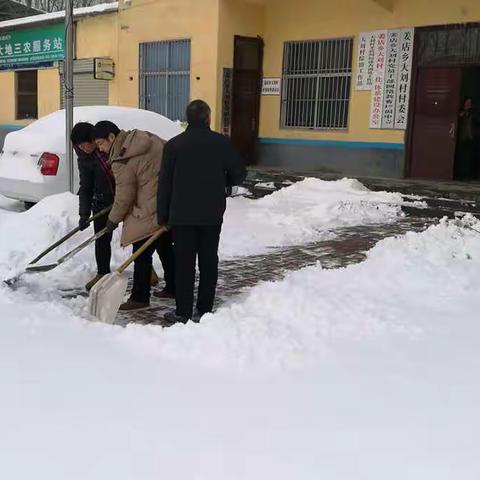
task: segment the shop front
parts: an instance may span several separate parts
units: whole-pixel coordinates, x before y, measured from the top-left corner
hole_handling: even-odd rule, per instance
[[[0,112],[13,122],[20,122],[35,119],[44,112],[44,107],[50,103],[50,99],[46,98],[47,91],[39,91],[41,86],[51,74],[51,70],[55,69],[55,63],[64,58],[64,41],[63,24],[52,24],[39,27],[24,29],[17,29],[9,31],[0,31],[0,89],[4,92],[11,92],[11,95],[1,95],[5,99],[0,107]]]
[[[231,137],[249,164],[304,170],[308,169],[345,175],[442,179],[476,178],[480,173],[463,165],[475,163],[477,127],[476,113],[480,100],[479,26],[480,4],[477,0],[454,0],[436,3],[416,0],[340,0],[333,2],[314,0],[156,0],[138,0],[98,6],[75,17],[75,88],[77,105],[106,104],[144,108],[183,122],[185,107],[191,99],[202,98],[212,106],[213,127]],[[13,27],[0,23],[0,89],[6,101],[0,103],[0,124],[24,123],[60,108],[62,93],[61,81],[63,49],[62,25],[39,17]],[[99,79],[95,73],[95,58],[111,62],[112,77]],[[473,108],[462,114],[467,97]]]
[[[63,61],[65,53],[64,35],[64,24],[58,14],[44,14],[35,16],[0,22],[0,90],[3,98],[0,104],[0,125],[24,125],[36,119],[53,112],[63,107]],[[75,105],[109,105],[109,81],[98,78],[95,74],[95,57],[83,57],[84,53],[91,53],[84,47],[91,37],[92,27],[101,12],[97,12],[98,7],[83,9],[82,15],[76,15],[75,55],[74,66],[74,88],[77,94]],[[98,44],[94,53],[105,52],[104,44]],[[118,10],[115,3],[108,7],[107,13]],[[109,35],[104,43],[108,45],[111,41]],[[78,35],[79,28],[82,32],[82,39]],[[89,20],[85,26],[84,19]],[[105,33],[110,33],[106,28]]]

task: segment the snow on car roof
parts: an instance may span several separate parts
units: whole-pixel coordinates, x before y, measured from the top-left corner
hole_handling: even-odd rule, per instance
[[[148,131],[157,135],[164,140],[168,140],[182,132],[183,130],[179,122],[175,122],[154,112],[128,107],[108,106],[87,106],[74,108],[74,123],[81,122],[89,122],[94,124],[102,120],[109,120],[117,124],[120,129],[129,130],[136,129]],[[59,110],[32,123],[21,130],[8,134],[5,141],[4,150],[9,151],[27,151],[33,153],[48,151],[61,154],[65,152],[65,110]]]

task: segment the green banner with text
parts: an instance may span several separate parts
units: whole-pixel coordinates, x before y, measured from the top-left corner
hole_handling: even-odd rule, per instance
[[[18,30],[4,33],[0,31],[0,68],[4,68],[16,65],[23,65],[60,60],[64,58],[64,24],[54,24],[30,29]]]

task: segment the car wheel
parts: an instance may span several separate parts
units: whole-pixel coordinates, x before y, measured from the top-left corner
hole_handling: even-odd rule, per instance
[[[28,210],[33,207],[36,203],[32,202],[29,202],[25,201],[24,204],[26,210]]]

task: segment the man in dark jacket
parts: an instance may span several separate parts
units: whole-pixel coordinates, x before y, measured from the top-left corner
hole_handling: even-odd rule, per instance
[[[81,122],[75,125],[71,133],[71,140],[78,158],[78,164],[80,180],[79,199],[79,226],[82,231],[89,227],[88,220],[92,213],[95,214],[113,204],[115,188],[114,178],[107,160],[107,156],[98,150],[93,139],[93,124]],[[105,275],[110,273],[111,247],[112,233],[107,233],[95,241],[95,252],[97,267],[97,275],[85,286],[89,290]],[[108,217],[108,213],[93,221],[95,234],[105,228]]]
[[[159,179],[158,196],[158,223],[162,225],[167,224],[172,227],[176,267],[176,311],[167,313],[165,317],[167,321],[186,323],[189,319],[198,320],[206,313],[211,312],[214,304],[218,273],[218,248],[223,218],[226,207],[226,192],[228,188],[242,183],[246,176],[246,171],[243,160],[228,138],[210,130],[210,107],[201,100],[195,100],[187,108],[188,127],[186,131],[166,143]],[[196,306],[197,310],[193,316],[193,308],[195,273],[197,254],[200,271],[200,281]]]

